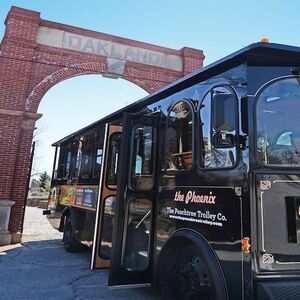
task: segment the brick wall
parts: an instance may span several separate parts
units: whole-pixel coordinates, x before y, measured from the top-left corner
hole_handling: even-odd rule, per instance
[[[91,37],[104,39],[136,47],[140,47],[154,51],[159,51],[168,54],[181,56],[183,60],[183,72],[127,61],[123,78],[134,83],[150,93],[202,66],[204,58],[203,51],[185,47],[180,50],[176,50],[126,39],[44,20],[40,19],[40,13],[15,7],[12,7],[8,14],[5,22],[6,30],[1,44],[0,61],[0,142],[0,200],[12,200],[17,203],[12,207],[9,229],[11,233],[15,234],[22,231],[22,221],[26,196],[26,191],[30,154],[30,150],[35,122],[40,116],[37,112],[39,104],[43,96],[51,87],[64,80],[76,76],[86,74],[99,74],[107,72],[107,58],[103,56],[85,53],[38,44],[36,42],[37,33],[40,26],[66,31]]]

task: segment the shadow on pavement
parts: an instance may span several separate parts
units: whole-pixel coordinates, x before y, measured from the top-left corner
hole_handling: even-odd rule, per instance
[[[89,269],[90,263],[91,251],[87,251],[75,253],[69,253],[65,251],[62,241],[62,234],[52,228],[46,217],[42,215],[42,210],[35,207],[26,207],[26,210],[22,243],[14,246],[0,247],[0,276],[1,288],[0,299],[10,300],[11,299],[29,300],[36,299],[102,299],[133,299],[137,300],[141,299],[166,299],[161,297],[152,288],[126,289],[108,289],[107,285],[108,279],[108,270],[102,270],[92,271]]]
[[[108,277],[108,270],[101,270],[93,271],[89,270],[90,257],[91,253],[88,251],[77,253],[70,253],[66,252],[60,239],[33,241],[26,242],[20,247],[0,252],[0,271],[1,292],[0,299],[87,299],[166,299],[161,297],[152,288],[126,289],[108,289],[107,285]]]

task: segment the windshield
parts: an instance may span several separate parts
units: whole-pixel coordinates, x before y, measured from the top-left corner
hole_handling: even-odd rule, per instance
[[[300,167],[300,81],[300,77],[292,77],[278,80],[267,86],[258,96],[256,109],[257,133],[257,152],[258,158],[264,165],[287,167]]]

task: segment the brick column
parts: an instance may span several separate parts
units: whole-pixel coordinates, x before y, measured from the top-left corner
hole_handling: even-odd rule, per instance
[[[0,159],[1,163],[0,174],[0,201],[13,201],[14,204],[11,210],[9,228],[14,243],[19,241],[22,220],[21,216],[23,211],[25,192],[28,173],[30,149],[35,120],[39,117],[36,113],[30,113],[25,111],[25,100],[28,96],[32,67],[32,61],[36,44],[36,36],[40,20],[39,13],[29,11],[13,7],[10,11],[5,22],[6,26],[5,36],[1,43],[0,64],[0,85],[1,89],[0,98]]]
[[[203,61],[205,58],[205,57],[202,50],[199,50],[187,47],[183,47],[181,50],[183,58],[183,76],[184,76],[202,67],[203,67]]]

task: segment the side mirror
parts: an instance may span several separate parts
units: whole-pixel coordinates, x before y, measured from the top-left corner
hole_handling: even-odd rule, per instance
[[[213,95],[212,104],[212,126],[215,132],[222,132],[226,131],[229,132],[235,130],[236,126],[236,98],[234,95],[227,93],[222,93]]]

